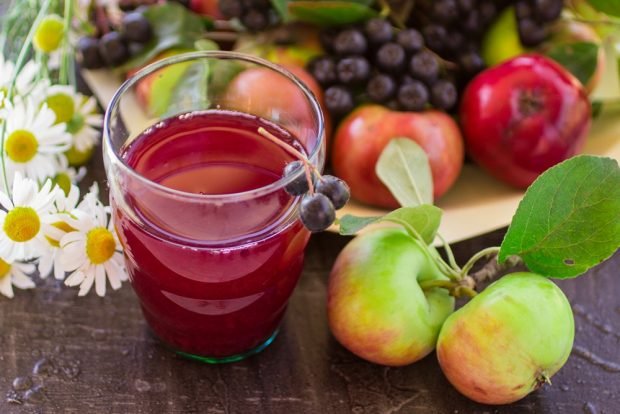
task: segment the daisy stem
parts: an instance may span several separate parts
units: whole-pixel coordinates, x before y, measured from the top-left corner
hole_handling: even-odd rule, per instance
[[[73,13],[74,0],[65,0],[64,5],[64,24],[65,30],[62,50],[61,63],[59,74],[59,82],[64,85],[69,84],[75,85],[75,78],[74,69],[72,66],[73,58],[69,52],[70,48],[70,32]]]
[[[46,15],[52,0],[45,0],[42,5],[32,26],[29,31],[16,61],[14,71],[7,90],[6,98],[10,103],[14,97],[16,84],[19,73],[25,64],[32,46],[32,42],[36,31],[40,23]],[[0,133],[0,166],[2,170],[2,178],[4,187],[6,190],[10,198],[11,196],[11,192],[7,175],[6,167],[5,154],[6,122],[2,122]]]

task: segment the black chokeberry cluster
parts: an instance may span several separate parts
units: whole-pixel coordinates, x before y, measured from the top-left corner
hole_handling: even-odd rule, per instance
[[[262,31],[279,23],[279,17],[276,11],[272,6],[270,0],[219,0],[219,8],[223,16],[229,19],[238,19],[244,27],[250,31],[255,32]]]
[[[309,71],[325,91],[325,105],[332,116],[339,118],[346,115],[358,104],[369,102],[385,104],[395,109],[410,111],[421,111],[431,106],[444,110],[450,110],[455,107],[458,97],[458,92],[443,61],[438,55],[427,48],[422,33],[412,28],[397,30],[384,18],[375,18],[368,21],[363,25],[324,30],[321,34],[321,41],[327,53],[311,61],[308,66]]]
[[[529,47],[534,47],[539,45],[548,38],[549,30],[549,25],[555,21],[560,17],[564,4],[563,0],[518,0],[515,4],[515,11],[517,19],[520,39],[523,45]]]
[[[311,183],[309,182],[305,173],[300,175],[286,186],[285,189],[289,194],[296,196],[303,196],[300,208],[300,218],[304,226],[312,232],[320,232],[325,230],[334,223],[336,216],[336,211],[344,207],[350,198],[350,190],[347,184],[342,180],[334,176],[328,175],[321,176],[314,172],[311,172]],[[306,162],[300,160],[296,160],[286,165],[283,173],[285,177],[300,173],[304,169],[310,168]],[[311,192],[310,183],[314,187]]]
[[[417,28],[422,33],[426,46],[446,60],[453,63],[458,86],[462,88],[477,74],[485,68],[485,64],[480,54],[482,40],[488,29],[507,7],[515,7],[521,42],[526,47],[536,47],[547,38],[550,24],[559,18],[563,7],[563,0],[417,0],[406,26]]]
[[[110,25],[104,9],[98,9],[95,17],[100,36],[83,37],[78,41],[77,48],[78,54],[81,58],[81,65],[87,69],[99,69],[105,67],[114,67],[119,66],[126,62],[134,53],[138,51],[153,38],[153,31],[150,23],[146,17],[138,11],[132,11],[125,14],[119,27],[110,29]]]

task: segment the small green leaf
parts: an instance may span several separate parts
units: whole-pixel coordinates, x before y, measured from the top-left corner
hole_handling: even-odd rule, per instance
[[[441,221],[442,214],[442,210],[435,206],[428,204],[424,204],[414,207],[404,207],[393,211],[384,216],[380,221],[387,221],[397,223],[403,225],[410,232],[412,228],[419,235],[426,244],[431,244],[434,240]]]
[[[519,206],[501,246],[498,260],[503,263],[511,255],[519,255],[530,270],[549,277],[566,278],[578,276],[612,255],[620,245],[620,169],[615,159],[583,155],[575,157],[553,167],[540,176],[529,188]]]
[[[323,1],[307,0],[305,1],[293,1],[288,3],[288,14],[295,20],[308,23],[327,26],[331,26],[351,24],[367,20],[379,14],[363,2],[356,2],[340,0],[329,0]]]
[[[381,219],[381,217],[360,217],[347,214],[340,219],[339,222],[340,225],[339,232],[341,235],[348,236],[354,235],[361,230],[369,225],[374,223]]]
[[[291,0],[271,0],[271,3],[273,7],[277,12],[281,18],[283,22],[288,22],[290,18],[288,11],[288,5],[290,1]]]
[[[620,0],[588,0],[589,3],[597,10],[612,16],[620,17]]]
[[[208,88],[210,69],[210,64],[205,60],[193,62],[189,65],[178,82],[173,88],[169,107],[167,108],[168,116],[172,116],[177,114],[194,105],[198,105],[204,108],[208,108],[210,104],[208,93]]]
[[[178,3],[171,2],[145,8],[143,13],[150,23],[153,31],[154,36],[144,47],[140,53],[136,55],[119,69],[126,72],[131,69],[141,67],[145,65],[163,52],[173,48],[185,48],[190,49],[194,47],[196,41],[203,37],[205,27],[202,18],[198,15],[193,13]]]
[[[597,68],[599,48],[597,44],[590,42],[575,42],[571,43],[562,43],[556,45],[547,51],[547,55],[559,63],[571,72],[582,84],[586,85],[595,73]]]
[[[339,222],[341,235],[353,235],[369,225],[379,222],[391,222],[401,225],[410,233],[412,237],[418,238],[418,236],[427,244],[432,243],[435,238],[442,216],[442,210],[432,205],[426,204],[414,207],[404,207],[391,212],[382,217],[359,217],[351,215],[346,215],[341,218]]]
[[[404,207],[409,207],[424,204],[433,204],[433,185],[432,176],[427,154],[416,142],[407,138],[396,138],[391,140],[381,154],[375,168],[378,177],[388,188],[400,204]]]

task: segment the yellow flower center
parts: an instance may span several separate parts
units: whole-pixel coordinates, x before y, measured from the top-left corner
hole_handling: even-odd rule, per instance
[[[52,227],[53,226],[67,233],[71,232],[76,230],[73,228],[65,222],[61,221],[52,224]],[[58,240],[53,239],[50,237],[46,236],[46,239],[51,246],[56,247],[60,247],[60,244]]]
[[[5,147],[8,157],[15,162],[20,163],[25,163],[31,160],[37,153],[39,144],[34,134],[26,130],[15,130],[6,138]]]
[[[0,259],[0,279],[2,279],[9,274],[9,273],[11,269],[11,265],[4,261],[5,260]]]
[[[7,236],[14,242],[26,242],[34,238],[38,233],[40,231],[41,225],[39,217],[36,211],[30,207],[15,207],[6,216],[3,229]]]
[[[102,264],[109,260],[114,254],[116,247],[116,243],[112,233],[104,227],[98,227],[89,231],[87,235],[86,248],[87,256],[93,264]]]
[[[45,53],[49,53],[55,51],[60,45],[63,39],[65,29],[63,19],[57,15],[49,15],[42,20],[40,24],[36,29],[33,41],[34,47]]]
[[[71,189],[72,182],[68,174],[64,173],[58,173],[53,179],[53,183],[55,184],[64,192],[65,196],[68,196]]]
[[[61,93],[57,93],[48,97],[45,102],[50,109],[55,113],[56,117],[55,124],[63,123],[67,123],[72,120],[75,112],[75,106],[74,101],[72,97],[66,94]]]

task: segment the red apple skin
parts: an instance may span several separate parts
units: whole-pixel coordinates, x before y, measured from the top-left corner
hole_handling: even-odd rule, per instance
[[[266,68],[257,67],[245,70],[235,77],[228,87],[226,94],[231,109],[235,109],[269,119],[274,111],[278,111],[282,113],[287,113],[301,125],[311,125],[315,122],[308,118],[312,115],[308,110],[308,105],[305,97],[291,82],[286,80],[276,72]],[[311,75],[301,67],[289,65],[282,65],[303,82],[316,97],[321,107],[324,108],[323,91]],[[326,137],[330,137],[331,131],[331,123],[327,111],[323,111],[325,122],[324,128]]]
[[[223,17],[220,12],[219,5],[219,0],[190,0],[190,9],[196,13],[202,15],[211,17],[215,19],[222,19]]]
[[[461,102],[460,119],[468,151],[474,160],[498,179],[519,188],[526,188],[543,172],[554,165],[577,154],[582,148],[591,125],[591,107],[585,90],[578,80],[560,65],[544,56],[531,54],[520,56],[480,74],[466,88]]]
[[[384,184],[380,181],[375,172],[375,166],[380,155],[391,139],[401,137],[408,138],[419,144],[428,155],[433,177],[435,198],[440,197],[454,184],[462,168],[464,156],[463,140],[458,126],[454,120],[445,113],[433,110],[421,113],[392,111],[380,105],[370,105],[357,108],[343,120],[335,134],[332,156],[332,165],[337,176],[346,181],[351,188],[352,196],[359,201],[375,206],[393,209],[400,206]]]

